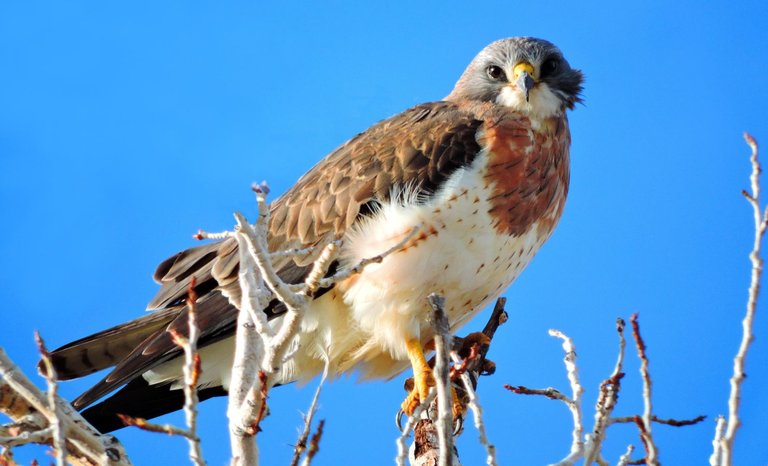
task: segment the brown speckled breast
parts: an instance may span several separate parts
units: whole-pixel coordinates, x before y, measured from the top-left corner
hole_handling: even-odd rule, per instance
[[[489,212],[496,221],[495,228],[501,233],[517,236],[522,234],[537,222],[542,233],[548,236],[554,228],[562,213],[568,190],[569,178],[569,153],[570,137],[566,116],[550,119],[543,122],[538,130],[534,130],[526,117],[505,118],[501,117],[487,118],[484,128],[480,131],[478,139],[482,147],[489,149],[489,163],[485,178],[492,188],[491,207]]]

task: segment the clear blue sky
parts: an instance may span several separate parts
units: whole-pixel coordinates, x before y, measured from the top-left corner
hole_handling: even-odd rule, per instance
[[[589,424],[599,382],[610,373],[616,356],[615,318],[639,311],[654,380],[656,414],[663,417],[709,416],[703,424],[682,429],[653,426],[664,464],[706,464],[716,415],[727,411],[728,380],[739,339],[749,273],[751,212],[739,192],[748,186],[748,150],[740,135],[747,129],[763,142],[768,165],[768,2],[528,2],[336,4],[309,6],[232,2],[228,7],[169,1],[119,5],[109,2],[4,2],[0,9],[0,193],[3,238],[0,247],[1,346],[31,375],[36,361],[32,332],[38,328],[52,347],[140,315],[157,288],[150,278],[158,261],[195,243],[190,236],[199,228],[215,231],[233,226],[232,211],[255,212],[250,182],[267,179],[278,194],[333,148],[375,122],[421,102],[443,98],[474,54],[495,39],[527,34],[552,40],[586,76],[585,103],[572,113],[572,182],[570,195],[560,227],[523,275],[506,293],[511,320],[500,332],[490,355],[498,364],[498,374],[481,381],[480,392],[492,441],[497,444],[501,464],[543,464],[561,459],[569,449],[571,423],[565,406],[549,400],[516,396],[502,390],[503,383],[567,389],[560,345],[546,330],[556,327],[576,339]],[[347,378],[326,386],[318,417],[328,419],[317,465],[343,464],[347,458],[369,458],[373,464],[392,464],[396,432],[392,420],[403,394],[401,377],[393,381],[358,384]],[[768,464],[768,372],[767,307],[760,305],[744,389],[743,426],[737,438],[736,462],[742,466]],[[313,386],[276,388],[270,398],[272,412],[258,438],[265,464],[286,464]],[[137,464],[184,464],[184,441],[127,429],[118,433]],[[211,465],[225,464],[229,452],[222,399],[204,403],[201,415],[204,454]],[[642,409],[636,359],[630,355],[617,415],[631,415]],[[610,429],[605,457],[614,462],[630,442],[641,448],[635,427],[619,426]],[[466,466],[483,462],[471,427],[461,437],[460,452]],[[63,384],[62,393],[72,398],[96,380]],[[41,449],[18,449],[19,459],[44,458]],[[479,330],[488,312],[466,328]],[[164,420],[181,423],[181,415]]]

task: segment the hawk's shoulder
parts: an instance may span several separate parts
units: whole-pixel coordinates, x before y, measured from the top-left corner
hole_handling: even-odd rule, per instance
[[[407,188],[426,195],[434,192],[455,170],[472,162],[481,149],[476,136],[483,122],[471,112],[453,103],[441,101],[419,105],[378,123],[343,144],[308,172],[284,195],[273,204],[270,245],[277,247],[284,244],[312,245],[329,237],[340,238],[360,215],[368,214],[371,203],[387,202],[394,189]]]

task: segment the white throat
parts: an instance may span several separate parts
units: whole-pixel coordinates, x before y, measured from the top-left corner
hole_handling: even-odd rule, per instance
[[[549,87],[546,83],[540,82],[530,91],[528,100],[527,102],[522,92],[514,86],[505,86],[501,91],[496,100],[497,104],[511,108],[529,117],[531,121],[533,128],[537,129],[541,122],[546,119],[562,114],[563,108],[561,100]]]

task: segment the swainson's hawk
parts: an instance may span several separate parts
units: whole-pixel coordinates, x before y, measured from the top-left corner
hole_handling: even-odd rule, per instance
[[[421,398],[429,382],[422,348],[433,336],[425,322],[429,307],[425,296],[435,291],[446,297],[448,315],[454,331],[499,295],[516,278],[553,231],[561,215],[568,191],[570,136],[566,112],[580,101],[582,72],[571,68],[557,47],[547,41],[531,38],[510,38],[491,43],[475,57],[445,100],[418,105],[369,128],[328,155],[271,205],[269,248],[274,251],[308,247],[336,239],[342,240],[340,260],[332,268],[339,269],[390,249],[418,224],[421,232],[404,248],[333,288],[321,290],[312,301],[297,337],[298,350],[274,383],[308,380],[319,373],[328,359],[331,376],[356,370],[363,378],[391,378],[412,364]],[[81,409],[123,386],[112,396],[82,413],[102,432],[122,427],[115,412],[149,418],[182,408],[180,349],[171,340],[169,328],[185,335],[187,326],[185,299],[192,276],[197,284],[202,369],[200,398],[225,394],[229,382],[237,310],[229,301],[239,302],[237,242],[232,238],[182,251],[159,264],[154,278],[163,286],[148,307],[154,313],[63,346],[52,354],[61,379],[77,378],[114,365],[113,371],[74,402]],[[291,283],[302,283],[311,263],[311,257],[304,261],[280,258],[276,265],[282,279]],[[273,319],[280,319],[285,308],[275,300],[265,311]]]

